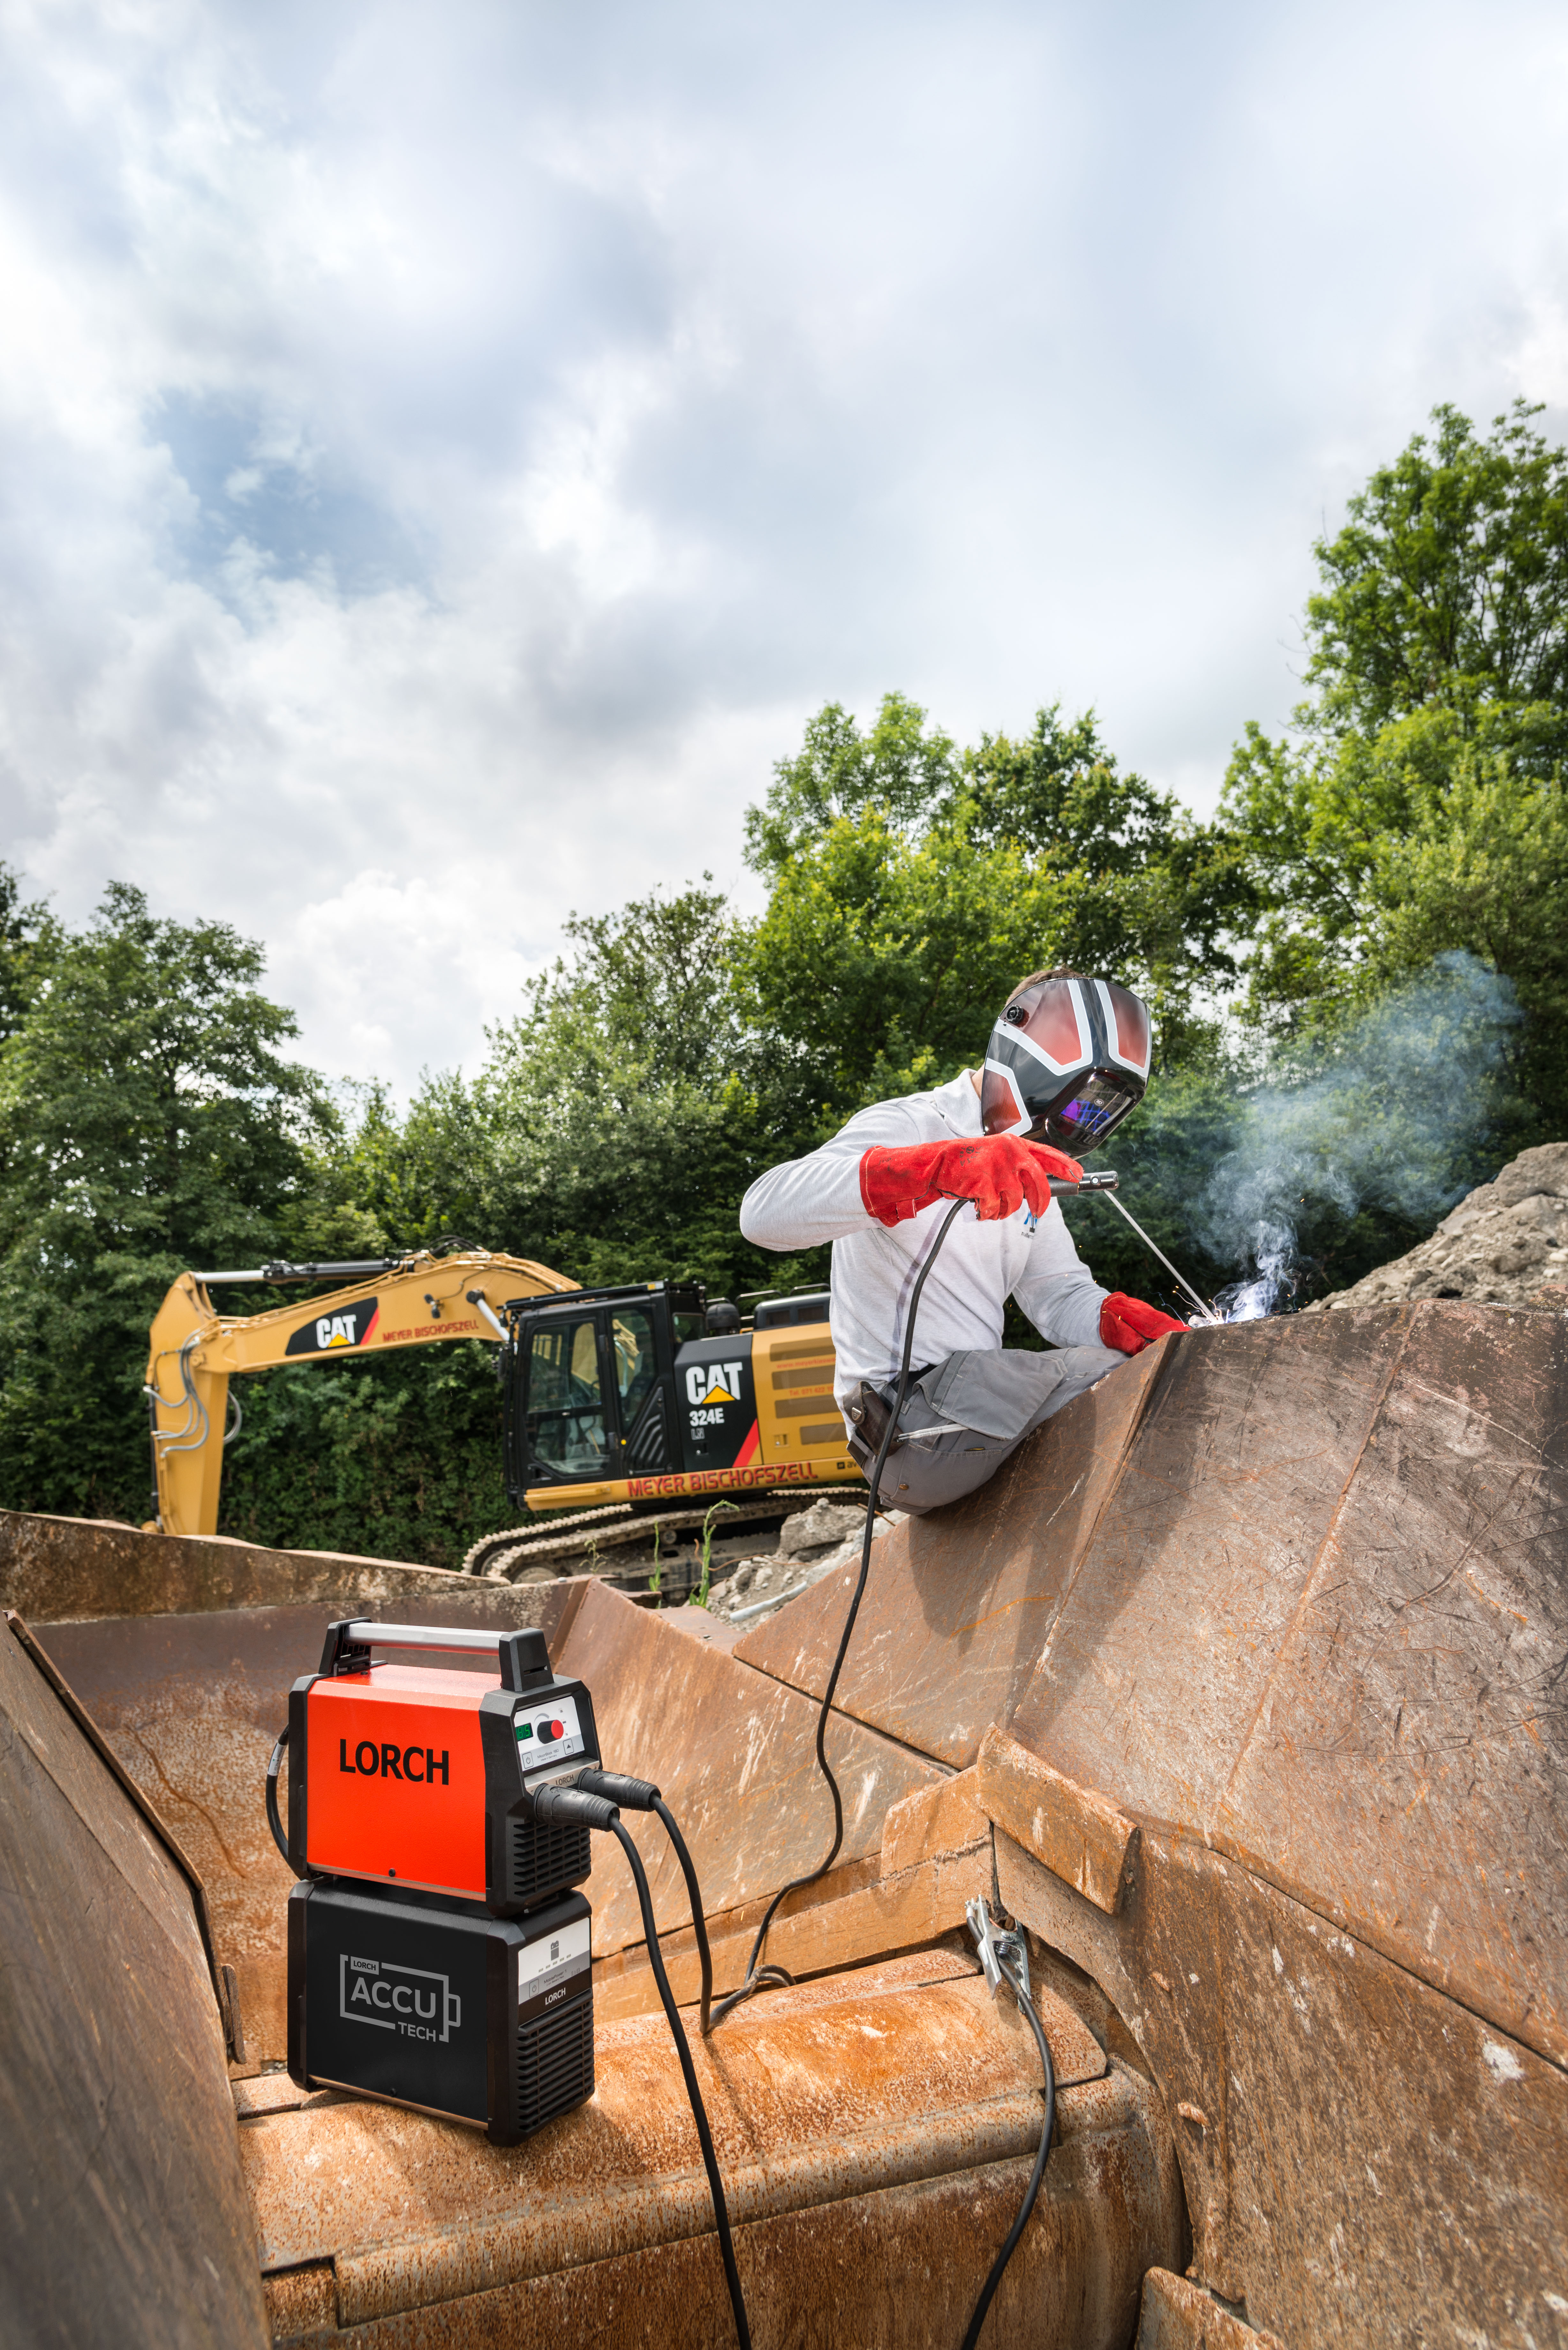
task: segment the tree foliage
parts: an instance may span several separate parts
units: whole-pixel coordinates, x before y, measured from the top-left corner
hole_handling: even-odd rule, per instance
[[[269,1255],[367,1256],[458,1239],[536,1259],[587,1283],[695,1276],[732,1296],[826,1277],[826,1252],[770,1259],[741,1239],[736,1206],[758,1170],[810,1149],[868,1099],[942,1081],[978,1061],[998,1005],[1023,971],[1059,961],[1121,976],[1156,1010],[1156,1081],[1112,1153],[1140,1222],[1208,1291],[1244,1269],[1268,1232],[1288,1225],[1312,1286],[1340,1286],[1413,1241],[1454,1194],[1525,1141],[1568,1132],[1568,818],[1562,774],[1568,712],[1568,463],[1518,406],[1485,436],[1448,407],[1351,501],[1343,527],[1316,546],[1319,583],[1305,610],[1307,696],[1282,738],[1243,729],[1217,820],[1202,824],[1115,757],[1093,715],[1042,706],[1029,730],[959,745],[909,696],[889,693],[867,723],[836,702],[817,712],[746,819],[746,850],[766,903],[745,920],[711,879],[567,923],[564,953],[491,1035],[482,1067],[431,1075],[405,1107],[377,1086],[328,1090],[291,1057],[292,1017],[263,993],[260,951],[221,924],[173,924],[118,884],[85,929],[65,929],[0,868],[0,1499],[14,1506],[142,1515],[150,1480],[140,1388],[149,1318],[175,1272]],[[241,1384],[246,1422],[226,1464],[223,1528],[257,1538],[452,1563],[504,1518],[493,1355],[466,1343],[373,1361],[288,1367]],[[1085,1255],[1106,1284],[1180,1304],[1115,1211],[1087,1201],[1071,1211]],[[231,1292],[234,1312],[277,1302]]]
[[[0,1050],[0,1440],[10,1498],[27,1506],[127,1513],[146,1502],[149,1475],[140,1378],[151,1313],[169,1283],[182,1268],[245,1262],[275,1250],[279,1216],[310,1182],[310,1147],[332,1123],[318,1081],[280,1049],[296,1032],[292,1016],[258,992],[262,951],[223,924],[182,925],[152,916],[140,891],[113,884],[90,926],[75,935],[30,929],[25,1014]]]
[[[1248,963],[1250,1016],[1274,1036],[1355,1016],[1376,994],[1443,953],[1471,953],[1511,982],[1527,1017],[1510,1050],[1512,1146],[1568,1130],[1568,1056],[1562,1046],[1563,765],[1568,730],[1568,453],[1547,445],[1521,402],[1484,439],[1451,407],[1435,411],[1432,439],[1419,435],[1350,503],[1345,528],[1315,547],[1322,585],[1307,604],[1309,698],[1283,740],[1247,727],[1229,773],[1224,812],[1249,859],[1260,907]]]

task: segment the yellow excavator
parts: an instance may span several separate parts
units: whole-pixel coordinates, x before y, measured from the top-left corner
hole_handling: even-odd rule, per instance
[[[826,1291],[758,1301],[748,1329],[731,1303],[708,1300],[701,1284],[665,1282],[586,1289],[535,1262],[462,1247],[375,1260],[182,1274],[169,1289],[151,1327],[146,1385],[158,1499],[157,1529],[180,1535],[216,1533],[223,1450],[240,1433],[240,1404],[228,1394],[231,1377],[296,1363],[371,1357],[385,1349],[473,1337],[500,1346],[504,1481],[513,1503],[532,1511],[619,1504],[652,1511],[688,1500],[858,1480],[832,1395],[834,1359]],[[257,1315],[221,1316],[209,1293],[220,1284],[318,1284],[329,1280],[347,1285]]]

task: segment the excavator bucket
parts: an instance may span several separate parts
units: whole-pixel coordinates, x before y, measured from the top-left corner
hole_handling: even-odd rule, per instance
[[[697,2047],[757,2342],[954,2343],[1021,2200],[1041,2111],[1033,2040],[977,1969],[965,1913],[982,1901],[1025,1930],[1033,1999],[1057,2066],[1059,2129],[1038,2202],[986,2324],[998,2345],[1546,2344],[1568,2323],[1568,1837],[1561,1682],[1568,1648],[1567,1322],[1559,1301],[1532,1309],[1410,1303],[1190,1332],[1150,1348],[1046,1423],[979,1493],[882,1537],[826,1736],[844,1798],[845,1844],[830,1874],[784,1903],[763,1954],[796,1988],[759,1991]],[[594,1849],[596,2097],[511,2149],[424,2115],[296,2087],[283,2071],[285,1869],[265,1835],[261,1782],[290,1679],[315,1666],[327,1620],[359,1611],[422,1623],[541,1624],[556,1669],[591,1689],[607,1765],[655,1781],[685,1829],[701,1880],[718,1991],[737,1987],[768,1901],[826,1850],[831,1818],[812,1742],[854,1573],[836,1571],[750,1630],[641,1607],[590,1578],[510,1588],[419,1570],[15,1517],[0,1522],[4,1595],[204,1885],[213,1950],[175,2002],[228,2022],[228,2080],[141,2081],[143,2100],[197,2099],[242,2178],[271,2336],[281,2343],[732,2340],[710,2212],[624,1858],[607,1840]],[[147,2336],[174,2285],[126,2239],[97,2265],[73,2341]],[[40,2078],[0,2154],[14,2197],[26,2165],[99,2162],[87,2112]],[[699,1967],[681,1877],[656,1820],[632,1820],[676,1996],[695,1999]],[[88,2032],[93,1988],[62,1969],[48,1980],[57,2034]],[[66,1919],[78,1895],[52,1878],[36,1898]]]

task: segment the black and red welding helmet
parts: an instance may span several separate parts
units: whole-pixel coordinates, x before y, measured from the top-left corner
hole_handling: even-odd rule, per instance
[[[1064,971],[1035,976],[1018,986],[992,1033],[981,1078],[981,1128],[987,1135],[1012,1135],[1053,1145],[1077,1158],[1100,1146],[1143,1097],[1149,1074],[1152,1048],[1150,1014],[1141,999],[1122,984]]]

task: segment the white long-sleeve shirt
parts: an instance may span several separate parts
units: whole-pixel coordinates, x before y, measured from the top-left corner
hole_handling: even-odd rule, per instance
[[[967,1071],[946,1086],[866,1108],[815,1153],[774,1168],[753,1182],[741,1205],[739,1224],[748,1241],[774,1251],[794,1251],[832,1242],[831,1328],[836,1353],[835,1394],[841,1407],[855,1397],[862,1379],[879,1387],[898,1376],[909,1295],[950,1203],[943,1199],[889,1229],[867,1211],[860,1191],[859,1160],[871,1146],[896,1148],[981,1134],[980,1101]],[[920,1296],[912,1360],[916,1368],[936,1364],[954,1351],[1001,1347],[1005,1302],[1012,1296],[1041,1334],[1056,1347],[1098,1344],[1100,1306],[1106,1295],[1082,1262],[1055,1201],[1031,1233],[1023,1207],[1008,1219],[981,1222],[971,1208],[957,1218]]]

